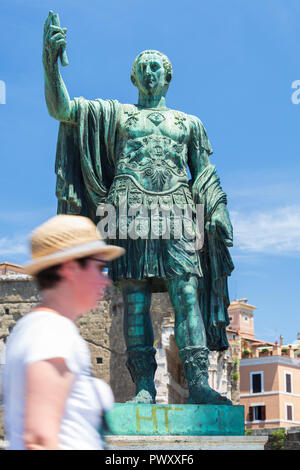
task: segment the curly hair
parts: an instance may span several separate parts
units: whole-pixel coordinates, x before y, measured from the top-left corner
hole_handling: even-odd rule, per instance
[[[159,55],[162,59],[162,60],[166,75],[166,80],[170,83],[172,76],[173,72],[171,63],[167,56],[164,54],[156,50],[145,50],[140,53],[136,58],[133,64],[132,68],[131,79],[134,85],[135,83],[135,76],[138,62],[141,57],[141,56],[149,54],[155,54]]]

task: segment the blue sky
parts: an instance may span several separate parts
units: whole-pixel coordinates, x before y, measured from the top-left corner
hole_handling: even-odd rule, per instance
[[[29,231],[56,213],[54,165],[58,123],[48,116],[44,98],[41,57],[43,24],[50,9],[59,13],[61,25],[68,28],[68,54],[70,65],[62,70],[70,96],[82,96],[89,98],[117,99],[122,102],[137,103],[137,93],[129,79],[133,59],[144,49],[158,49],[167,54],[172,63],[174,74],[167,98],[167,106],[198,116],[203,122],[214,150],[211,160],[216,166],[224,189],[227,194],[234,227],[235,245],[231,251],[236,268],[229,282],[231,298],[248,298],[249,303],[256,305],[255,326],[257,338],[274,341],[282,334],[286,343],[294,342],[300,327],[299,316],[300,220],[299,149],[300,104],[292,104],[292,82],[300,79],[299,32],[300,3],[296,0],[205,0],[166,0],[162,1],[128,0],[86,0],[0,0],[1,47],[0,80],[6,84],[6,104],[0,104],[0,154],[1,162],[0,201],[0,259],[22,264],[29,256],[27,240]]]

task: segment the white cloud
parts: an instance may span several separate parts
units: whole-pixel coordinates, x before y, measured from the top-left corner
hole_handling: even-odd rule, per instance
[[[49,217],[56,215],[56,211],[55,207],[44,207],[46,208],[38,209],[27,210],[25,209],[17,210],[13,208],[10,210],[0,211],[0,222],[7,224],[22,224],[26,223],[34,226],[45,221]]]
[[[234,245],[242,251],[255,252],[273,254],[300,254],[300,206],[287,206],[268,211],[258,211],[250,213],[246,213],[239,211],[232,211],[231,215],[234,231]]]
[[[17,258],[22,258],[26,255],[29,256],[28,235],[22,235],[18,234],[10,238],[6,237],[0,238],[0,260],[7,261],[11,259],[15,260]]]
[[[242,170],[235,170],[231,173],[227,174],[224,183],[222,178],[224,189],[227,194],[229,207],[233,210],[243,210],[247,208],[251,210],[260,210],[263,206],[265,212],[272,208],[287,207],[293,206],[295,202],[300,200],[300,187],[298,181],[298,172],[294,169],[287,169],[284,172],[274,168],[267,171],[257,170],[248,171]]]
[[[22,264],[30,258],[29,241],[29,235],[33,229],[45,221],[56,214],[55,208],[48,207],[28,210],[26,208],[17,210],[14,208],[0,211],[0,223],[1,227],[0,240],[0,261],[10,261],[15,263]]]

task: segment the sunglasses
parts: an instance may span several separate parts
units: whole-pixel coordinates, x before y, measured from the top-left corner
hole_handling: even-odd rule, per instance
[[[107,271],[108,267],[108,262],[99,258],[93,257],[89,257],[88,259],[96,261],[100,263],[101,263],[98,267],[99,271],[101,272],[99,273],[105,273],[103,272]]]

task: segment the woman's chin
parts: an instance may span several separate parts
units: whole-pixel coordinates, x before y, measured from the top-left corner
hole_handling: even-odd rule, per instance
[[[98,302],[102,301],[104,297],[104,291],[101,290],[97,296],[96,304],[97,306]]]

